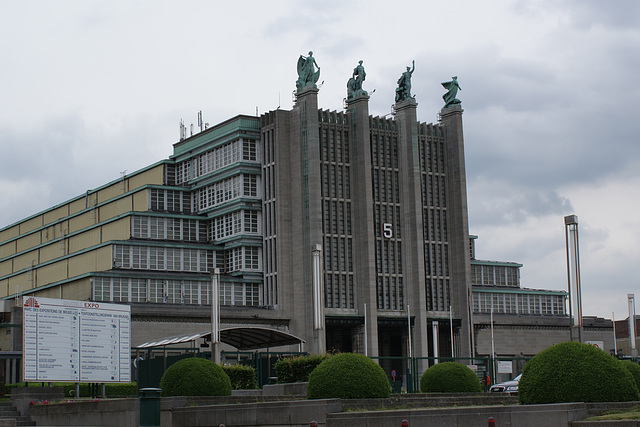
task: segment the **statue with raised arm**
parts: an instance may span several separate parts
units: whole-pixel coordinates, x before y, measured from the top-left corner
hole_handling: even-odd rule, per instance
[[[444,109],[445,108],[451,105],[459,104],[462,102],[456,98],[458,90],[462,90],[457,81],[457,76],[453,76],[451,81],[441,83],[444,88],[448,91],[442,96],[445,103]]]
[[[298,90],[299,90],[308,85],[314,85],[318,81],[320,72],[320,68],[317,64],[313,56],[313,52],[311,50],[308,57],[303,56],[305,55],[300,55],[297,65],[298,79],[296,82],[296,86]]]
[[[407,66],[405,71],[398,80],[398,87],[396,88],[396,92],[395,101],[399,102],[403,100],[411,98],[411,78],[413,73],[415,69],[415,61],[412,61],[412,67]]]
[[[350,99],[355,97],[359,95],[367,95],[367,92],[362,89],[362,84],[366,77],[366,73],[363,64],[362,66],[363,61],[361,59],[358,65],[354,68],[352,76],[349,80],[347,84],[347,98]]]

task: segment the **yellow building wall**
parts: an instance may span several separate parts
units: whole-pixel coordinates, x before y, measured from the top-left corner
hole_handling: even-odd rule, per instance
[[[72,257],[69,261],[69,273],[70,277],[81,275],[89,272],[109,270],[112,266],[113,261],[112,256],[112,250],[110,246],[100,248]]]
[[[17,272],[26,269],[30,268],[38,264],[39,254],[37,250],[33,250],[19,256],[18,256],[13,259],[13,272]]]
[[[135,193],[132,195],[133,199],[133,211],[140,211],[144,212],[149,210],[149,196],[148,189],[144,189]]]
[[[68,203],[64,205],[59,207],[53,210],[43,213],[43,225],[51,224],[59,220],[59,219],[67,217],[69,214],[69,210]]]
[[[12,261],[13,260],[10,259],[0,262],[0,277],[8,275],[12,273],[13,272],[12,267]]]
[[[21,234],[25,234],[38,228],[42,226],[42,216],[40,215],[25,221],[19,224],[20,235]]]
[[[88,211],[74,217],[69,219],[69,233],[73,233],[96,224],[97,212]]]
[[[165,165],[161,164],[151,169],[147,170],[142,173],[127,178],[129,182],[129,190],[133,190],[144,185],[151,184],[162,185],[164,182],[164,166]]]
[[[69,237],[68,242],[68,248],[70,255],[78,251],[100,244],[100,236],[101,234],[99,226],[79,234]]]
[[[40,233],[32,233],[18,239],[16,247],[17,253],[34,247],[35,246],[40,245],[41,241],[41,237]]]
[[[50,283],[60,281],[66,279],[67,277],[68,260],[66,259],[48,265],[42,266],[37,269],[37,286],[43,286]]]
[[[65,251],[63,249],[62,243],[58,241],[47,245],[40,248],[40,263],[42,263],[56,259],[65,255]]]
[[[111,202],[99,207],[100,213],[99,217],[101,221],[105,221],[111,218],[115,217],[124,213],[132,210],[132,196],[128,196]]]
[[[82,301],[91,299],[92,296],[91,291],[91,279],[89,277],[68,283],[65,283],[62,287],[62,298],[70,300],[78,300]]]
[[[16,251],[15,252],[16,245],[16,241],[11,241],[0,246],[0,259],[13,255]]]
[[[130,237],[131,219],[130,215],[102,226],[102,242],[105,242],[113,240],[128,240]]]
[[[7,282],[8,286],[7,286],[1,290],[8,290],[4,295],[10,295],[14,294],[18,292],[24,292],[35,287],[33,286],[34,274],[37,279],[37,271],[34,272],[27,272],[8,278]]]
[[[0,242],[3,242],[15,237],[19,236],[19,227],[20,226],[16,225],[11,227],[4,230],[0,231]]]
[[[120,181],[118,181],[113,184],[103,188],[97,191],[98,203],[102,203],[119,196],[120,196],[127,192],[122,188],[122,185]]]

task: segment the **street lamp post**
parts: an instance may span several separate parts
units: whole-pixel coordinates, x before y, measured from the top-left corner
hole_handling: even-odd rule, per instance
[[[631,356],[636,357],[637,355],[636,341],[635,320],[635,294],[628,294],[629,323],[629,335],[631,352]]]
[[[567,263],[568,291],[569,297],[569,312],[571,320],[571,327],[570,331],[571,341],[575,341],[582,342],[582,333],[583,325],[580,274],[579,251],[578,226],[578,217],[575,215],[564,216]]]
[[[220,362],[220,336],[219,332],[220,326],[220,302],[219,298],[220,294],[219,287],[220,268],[214,268],[211,273],[211,360],[218,365]]]
[[[322,245],[317,243],[312,251],[312,265],[313,269],[312,273],[313,289],[313,324],[315,339],[315,351],[319,354],[324,353],[325,349],[323,329],[324,329],[324,316],[323,279],[321,265],[321,259]]]

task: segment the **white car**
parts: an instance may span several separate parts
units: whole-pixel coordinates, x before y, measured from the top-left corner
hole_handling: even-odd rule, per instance
[[[519,375],[509,381],[499,383],[494,385],[490,387],[490,392],[518,392],[518,386],[521,375],[520,373]]]

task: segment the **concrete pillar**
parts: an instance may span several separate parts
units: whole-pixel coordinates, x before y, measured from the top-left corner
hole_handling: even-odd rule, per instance
[[[361,220],[370,216],[371,208],[373,202],[371,168],[371,143],[368,102],[369,98],[368,94],[347,100],[347,111],[349,115],[352,136],[351,140],[352,166],[352,172],[354,185],[352,203],[353,234],[354,242],[354,266],[356,294],[356,308],[360,314],[365,314],[364,305],[366,303],[366,321],[367,347],[366,353],[370,358],[379,356],[376,284],[377,277],[375,255],[375,226],[371,220]]]
[[[406,301],[411,308],[411,313],[415,320],[412,348],[414,357],[428,357],[428,338],[425,281],[424,250],[424,230],[422,208],[421,172],[419,157],[417,115],[417,103],[413,97],[395,104],[398,135],[398,150],[400,169],[400,192],[401,216],[403,220],[401,224],[403,267]]]
[[[441,109],[441,122],[445,129],[445,140],[447,155],[447,183],[448,187],[447,198],[447,203],[449,215],[449,230],[450,262],[452,266],[450,288],[453,316],[462,319],[460,334],[459,347],[460,354],[456,355],[462,357],[471,357],[471,334],[473,330],[471,323],[471,293],[468,218],[466,187],[466,179],[462,117],[462,109],[460,104]]]

